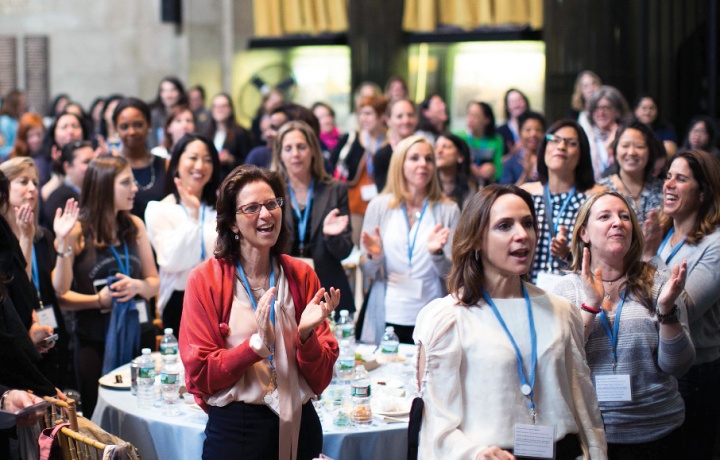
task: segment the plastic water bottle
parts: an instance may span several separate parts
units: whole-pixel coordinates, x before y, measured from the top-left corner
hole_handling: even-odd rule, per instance
[[[352,406],[351,418],[354,424],[359,425],[364,425],[371,424],[372,420],[371,403],[371,384],[368,372],[362,364],[355,367],[354,375],[351,386]]]
[[[355,358],[354,349],[348,340],[340,340],[340,351],[336,366],[337,376],[340,383],[349,383],[352,378],[354,367],[355,369]]]
[[[177,404],[179,400],[179,392],[181,385],[181,379],[182,367],[177,358],[174,361],[166,360],[163,365],[160,378],[161,392],[164,403],[164,411],[165,415],[170,416],[178,415],[179,412]]]
[[[399,337],[396,335],[392,326],[387,326],[384,334],[381,340],[380,347],[381,355],[385,363],[397,362],[399,347]]]
[[[175,361],[179,358],[178,346],[178,342],[176,338],[173,334],[173,328],[164,328],[164,336],[161,341],[159,346],[163,361]]]
[[[349,310],[340,310],[340,316],[337,322],[336,331],[336,336],[339,341],[344,340],[348,340],[353,347],[355,344],[355,327],[352,319],[349,315]]]
[[[155,362],[151,355],[151,350],[148,348],[142,348],[142,354],[138,361],[138,375],[137,379],[138,385],[137,395],[138,399],[138,406],[142,408],[149,408],[154,405],[155,399],[154,387],[156,374],[155,369]]]

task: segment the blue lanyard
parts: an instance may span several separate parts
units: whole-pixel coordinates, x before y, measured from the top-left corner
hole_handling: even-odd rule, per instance
[[[625,299],[625,293],[624,290],[616,311],[614,326],[614,332],[610,327],[608,318],[603,309],[599,315],[606,333],[611,342],[613,365],[613,371],[614,373],[617,361],[617,347],[619,332],[619,327],[621,314]]]
[[[206,208],[204,202],[200,208],[201,212],[200,223],[200,243],[201,261],[205,261],[206,254],[204,242],[204,226],[205,210]],[[189,216],[189,212],[181,202],[180,205],[187,215]]]
[[[127,243],[123,241],[125,259],[126,263],[124,265],[117,251],[113,246],[110,246],[110,249],[115,257],[117,261],[119,266],[120,272],[126,276],[130,277],[130,260],[129,256]]]
[[[534,424],[536,415],[535,408],[535,404],[533,400],[533,393],[536,373],[537,357],[537,339],[530,299],[524,284],[522,282],[522,288],[527,310],[530,331],[531,345],[531,361],[529,382],[525,374],[522,355],[512,335],[492,299],[484,288],[483,291],[483,296],[495,315],[511,343],[514,349],[516,356],[516,361],[521,387],[521,393],[530,399],[530,408]]]
[[[304,253],[304,247],[307,230],[307,226],[309,219],[313,196],[314,178],[310,184],[307,197],[307,201],[305,209],[301,213],[299,204],[295,195],[294,191],[289,182],[287,183],[294,213],[298,219],[298,225],[299,247],[302,256]]]
[[[365,141],[366,169],[369,177],[373,179],[374,171],[373,158],[373,154],[377,151],[377,147],[384,141],[385,137],[382,133],[379,135],[377,140],[374,145],[370,146],[370,135],[367,133],[365,133]]]
[[[242,265],[238,262],[236,265],[239,276],[255,311],[257,310],[257,302],[252,293],[252,291]],[[269,289],[275,286],[274,264],[271,257],[270,263],[271,267],[269,282]],[[274,329],[275,323],[275,299],[273,299],[270,309],[270,320]],[[274,344],[270,344],[270,348],[271,354],[268,358],[270,363],[271,370],[274,369],[273,357],[274,353]]]
[[[425,200],[419,217],[416,223],[416,229],[415,234],[411,243],[410,238],[411,228],[409,223],[409,219],[405,203],[401,204],[401,208],[405,216],[405,220],[408,226],[408,259],[410,268],[412,268],[412,261],[413,253],[419,231],[421,222],[429,203],[428,199]]]
[[[75,192],[79,195],[80,195],[81,191],[82,190],[69,182],[70,181],[65,180],[65,184],[69,187]]]
[[[41,293],[40,288],[39,273],[38,266],[35,249],[35,245],[33,243],[32,250],[32,271],[31,269],[32,275],[32,281],[36,288],[38,298],[40,307],[40,310],[44,308],[42,301]]]
[[[667,265],[681,248],[685,243],[688,237],[684,237],[682,241],[675,246],[669,255],[665,260],[665,264]],[[674,227],[672,227],[662,242],[657,252],[658,257],[661,254],[674,233]]]
[[[576,186],[573,186],[569,192],[567,196],[563,202],[559,211],[556,218],[552,218],[552,238],[556,235],[560,224],[559,221],[565,212],[572,198],[576,192]],[[553,208],[548,184],[544,184],[544,191],[547,205],[551,208],[545,211],[553,216]]]

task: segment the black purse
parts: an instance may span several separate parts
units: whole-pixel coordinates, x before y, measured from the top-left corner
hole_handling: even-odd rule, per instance
[[[422,421],[422,417],[424,406],[424,402],[420,396],[413,399],[409,415],[408,432],[408,451],[407,460],[417,460],[419,449],[419,437]]]

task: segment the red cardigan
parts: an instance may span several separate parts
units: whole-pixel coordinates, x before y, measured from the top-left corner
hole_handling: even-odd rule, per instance
[[[236,266],[227,260],[212,258],[200,264],[190,272],[184,298],[179,347],[186,374],[185,378],[188,391],[195,396],[195,401],[207,411],[203,397],[209,396],[236,383],[246,370],[263,359],[249,345],[249,339],[237,347],[229,350],[225,348],[225,338],[233,300]],[[339,353],[337,341],[331,332],[327,320],[314,329],[313,335],[303,344],[296,333],[296,355],[299,371],[316,394],[320,394],[329,384],[332,378],[334,365]],[[286,255],[280,255],[279,260],[288,282],[296,313],[296,320],[299,325],[301,314],[321,286],[315,272],[306,264]]]

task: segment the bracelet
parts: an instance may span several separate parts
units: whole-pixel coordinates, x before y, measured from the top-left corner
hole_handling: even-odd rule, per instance
[[[658,309],[657,314],[657,319],[660,324],[671,324],[678,323],[679,319],[677,313],[678,310],[677,305],[674,305],[672,309],[668,312],[664,314],[660,313]]]
[[[61,258],[65,258],[70,256],[73,253],[72,248],[69,244],[66,251],[67,252],[62,253],[58,252],[57,255],[57,257]]]
[[[585,311],[594,315],[598,314],[602,311],[601,308],[594,308],[589,306],[584,303],[581,304],[581,308],[584,312]]]
[[[8,395],[9,397],[10,392],[14,390],[11,389],[6,391],[5,391],[0,398],[0,408],[1,410],[5,410],[5,402]]]

